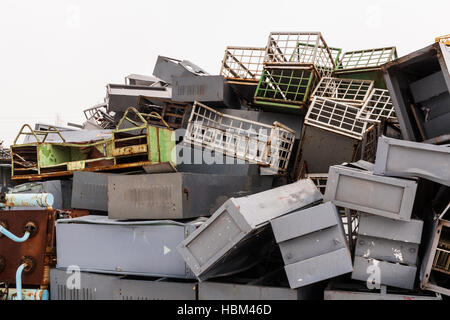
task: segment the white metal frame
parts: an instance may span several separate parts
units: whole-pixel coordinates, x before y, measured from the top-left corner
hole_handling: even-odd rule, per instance
[[[374,86],[374,81],[368,80],[343,79],[327,77],[323,77],[312,94],[313,98],[314,96],[331,99],[336,101],[343,102],[356,106],[363,106],[366,102]]]
[[[359,108],[339,102],[324,98],[314,97],[307,114],[305,118],[305,124],[313,126],[339,134],[347,136],[361,141],[367,129],[367,123],[361,121],[356,118]]]
[[[378,89],[374,89],[357,115],[357,119],[368,122],[373,122],[380,123],[382,119],[397,119],[394,106],[393,104],[388,90]]]
[[[256,81],[260,79],[263,69],[263,63],[265,56],[266,48],[250,47],[234,47],[228,46],[225,51],[225,55],[222,64],[220,74],[228,78],[233,79],[252,80]]]
[[[185,143],[220,152],[233,157],[261,165],[268,166],[277,171],[286,171],[295,141],[295,131],[275,121],[272,126],[249,120],[221,113],[209,107],[195,101],[184,138]]]

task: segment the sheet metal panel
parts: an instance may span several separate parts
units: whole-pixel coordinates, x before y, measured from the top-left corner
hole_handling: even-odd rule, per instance
[[[285,269],[291,288],[297,288],[301,287],[324,280],[339,276],[353,271],[350,254],[347,248],[343,248],[338,250],[321,255],[289,265],[285,266]]]
[[[417,268],[414,266],[408,266],[369,258],[369,260],[363,257],[355,256],[354,263],[354,270],[352,274],[352,279],[366,281],[369,279],[370,273],[368,273],[368,268],[374,265],[379,268],[379,280],[381,284],[406,289],[413,289],[416,275]]]
[[[181,282],[159,281],[139,280],[119,279],[116,283],[114,290],[112,299],[115,300],[196,300],[196,283],[192,282],[191,283]]]
[[[374,173],[379,175],[403,177],[419,177],[445,185],[450,187],[450,146],[439,146],[428,144],[393,139],[385,137],[379,137],[378,146]]]
[[[130,222],[111,220],[103,216],[88,216],[70,220],[66,219],[58,220],[56,224],[57,251],[58,257],[57,268],[64,269],[72,265],[79,266],[81,270],[93,272],[180,278],[193,278],[192,273],[182,258],[175,250],[176,246],[190,234],[201,222],[180,223],[172,221],[163,220],[140,222]]]
[[[409,221],[411,217],[417,187],[417,183],[414,181],[374,175],[366,171],[339,166],[331,166],[327,183],[326,193],[324,197],[325,201],[332,201],[335,205],[346,208],[399,220]]]
[[[235,176],[185,173],[168,173],[164,174],[150,174],[126,176],[108,176],[108,216],[112,219],[182,219],[203,216],[209,216],[230,198],[247,195],[271,189],[273,178],[262,176]]]

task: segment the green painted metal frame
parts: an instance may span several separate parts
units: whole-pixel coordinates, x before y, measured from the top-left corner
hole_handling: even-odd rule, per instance
[[[146,119],[153,118],[158,118],[164,125],[168,126],[159,114],[141,114],[134,108],[129,108],[119,123],[111,138],[88,142],[74,143],[67,143],[59,131],[55,128],[45,131],[34,130],[27,124],[23,125],[11,148],[12,180],[39,180],[50,177],[72,175],[74,171],[106,171],[156,165],[154,164],[169,163],[175,167],[176,161],[173,155],[175,148],[175,134],[172,129],[160,128],[150,125]],[[128,142],[136,140],[136,136],[120,137],[134,130],[145,132],[143,136],[146,142],[145,147],[136,145]],[[16,144],[21,135],[34,135],[36,142],[24,144]],[[59,135],[63,142],[46,142],[47,137],[50,133]],[[131,123],[133,127],[121,128],[125,120]],[[128,116],[131,111],[140,122],[135,121]],[[124,142],[129,145],[124,148],[115,146]],[[142,156],[137,161],[134,156]],[[30,132],[24,132],[27,127]],[[43,135],[43,139],[38,138]]]

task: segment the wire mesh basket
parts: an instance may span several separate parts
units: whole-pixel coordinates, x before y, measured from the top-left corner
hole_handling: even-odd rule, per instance
[[[319,97],[326,98],[356,106],[363,106],[367,100],[374,86],[374,81],[365,80],[343,79],[327,77],[323,77],[312,94],[313,97]]]
[[[359,111],[356,118],[362,121],[380,123],[382,119],[397,119],[394,107],[388,90],[374,89],[371,93],[369,97],[363,106]]]
[[[226,77],[227,79],[238,80],[259,81],[262,73],[266,48],[244,47],[226,47],[225,54],[222,64],[220,74]]]

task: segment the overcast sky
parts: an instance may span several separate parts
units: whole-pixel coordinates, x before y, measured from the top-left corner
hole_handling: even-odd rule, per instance
[[[0,97],[1,101],[0,128],[0,139],[8,145],[12,143],[22,124],[69,122],[82,123],[84,119],[83,110],[103,101],[107,83],[123,83],[126,75],[134,73],[151,75],[158,55],[190,60],[213,74],[218,74],[226,45],[252,46],[265,47],[269,31],[321,31],[329,46],[342,47],[344,51],[396,45],[400,56],[431,44],[436,36],[450,33],[450,24],[445,16],[450,10],[450,1],[439,0],[379,1],[344,0],[340,1],[248,0],[231,0],[225,1],[203,0],[142,1],[134,0],[120,1],[42,0],[38,1],[0,0]]]

